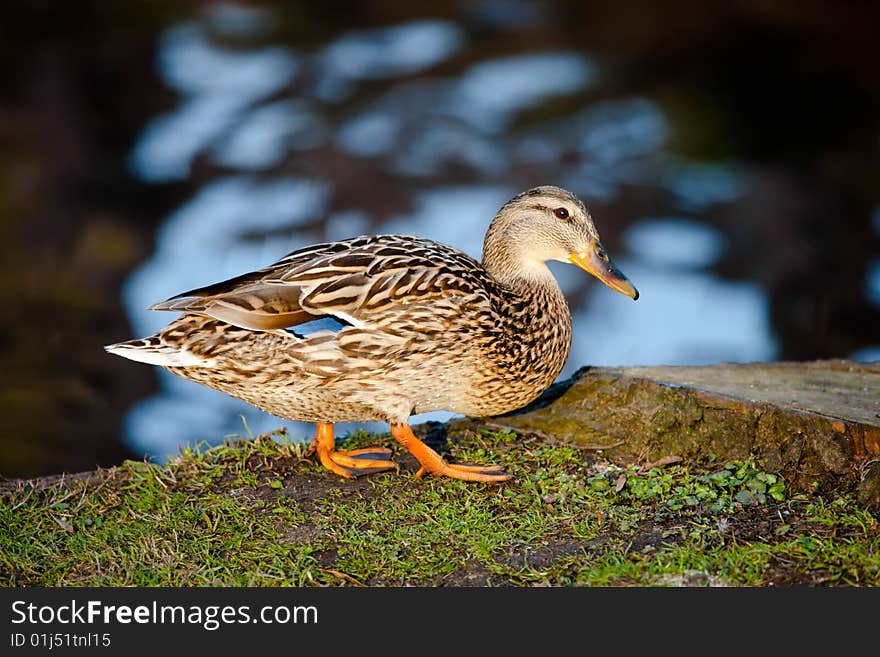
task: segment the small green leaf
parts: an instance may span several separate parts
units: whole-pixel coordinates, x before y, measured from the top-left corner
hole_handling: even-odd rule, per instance
[[[596,477],[591,480],[590,484],[593,489],[597,491],[602,491],[607,490],[610,486],[609,482],[603,477]]]
[[[757,479],[750,479],[746,484],[746,488],[756,493],[764,493],[766,490],[766,485],[761,481]]]
[[[783,482],[779,482],[774,484],[769,488],[768,493],[774,500],[778,501],[782,501],[785,497],[784,492],[785,486]]]

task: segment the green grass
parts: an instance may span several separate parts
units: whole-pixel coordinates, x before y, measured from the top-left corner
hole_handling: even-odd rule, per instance
[[[574,448],[526,439],[509,432],[471,432],[451,444],[449,458],[459,462],[500,463],[515,476],[511,482],[490,486],[436,478],[415,479],[410,469],[349,482],[326,472],[295,445],[266,436],[212,448],[190,448],[163,466],[130,461],[85,480],[62,481],[40,488],[25,484],[0,495],[0,583],[4,586],[201,586],[422,585],[757,586],[797,584],[816,586],[875,586],[880,584],[880,533],[876,516],[846,497],[791,495],[780,478],[757,469],[752,461],[721,464],[706,470],[675,464],[645,468],[623,468]],[[359,433],[348,438],[346,448],[369,444],[393,445],[389,438]]]

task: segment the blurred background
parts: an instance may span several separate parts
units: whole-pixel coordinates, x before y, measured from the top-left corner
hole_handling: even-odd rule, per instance
[[[293,440],[310,439],[314,428],[264,415],[252,407],[149,366],[107,355],[102,345],[152,333],[174,316],[144,311],[145,306],[179,292],[260,267],[305,244],[378,231],[425,235],[480,256],[483,232],[500,205],[515,193],[539,184],[562,185],[585,199],[611,256],[642,292],[636,304],[571,267],[553,266],[574,311],[574,344],[563,378],[582,365],[692,364],[833,358],[880,360],[880,68],[877,56],[878,3],[777,0],[621,0],[607,2],[506,0],[307,2],[88,1],[8,0],[0,18],[0,270],[4,309],[0,323],[0,477],[82,471],[128,458],[160,460],[189,443],[267,431],[287,426]]]

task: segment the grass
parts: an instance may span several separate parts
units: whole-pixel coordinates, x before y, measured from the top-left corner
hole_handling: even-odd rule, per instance
[[[400,471],[347,482],[325,471],[297,445],[271,435],[188,449],[164,465],[130,461],[84,479],[68,479],[41,486],[25,483],[9,487],[0,497],[0,583],[4,586],[399,586],[403,585],[450,586],[710,586],[875,586],[880,584],[880,530],[876,516],[847,497],[790,494],[781,478],[757,469],[751,461],[688,467],[678,463],[626,469],[569,446],[553,445],[507,432],[470,432],[449,445],[448,458],[459,462],[500,463],[515,476],[510,483],[486,486],[445,479],[413,477],[414,463],[397,453],[404,466]],[[394,446],[390,438],[357,433],[346,440],[345,449],[372,443]]]

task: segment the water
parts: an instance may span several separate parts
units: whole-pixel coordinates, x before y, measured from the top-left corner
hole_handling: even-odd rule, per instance
[[[578,3],[533,3],[522,0],[482,0],[463,10],[438,7],[437,15],[397,7],[374,20],[353,16],[349,25],[298,14],[282,3],[184,5],[152,38],[151,66],[161,88],[173,99],[140,121],[124,154],[130,184],[146,191],[113,215],[120,226],[137,224],[141,199],[154,195],[168,205],[136,264],[127,271],[119,295],[129,326],[103,338],[103,343],[151,334],[174,317],[144,310],[147,305],[175,294],[267,265],[292,250],[311,243],[370,233],[404,232],[429,237],[479,257],[484,232],[498,207],[519,191],[542,183],[564,186],[585,199],[611,256],[642,293],[634,304],[574,267],[551,263],[573,311],[574,341],[562,378],[584,365],[685,365],[801,358],[880,359],[880,197],[870,175],[876,126],[858,89],[872,89],[873,79],[853,78],[861,56],[857,28],[846,47],[826,50],[829,70],[839,102],[822,106],[813,75],[790,63],[809,59],[796,49],[789,58],[775,56],[788,24],[757,40],[715,34],[712,20],[694,21],[700,46],[685,45],[668,26],[657,24],[647,41],[635,25],[612,21]],[[131,454],[161,460],[182,445],[286,427],[295,439],[309,439],[314,427],[281,420],[219,393],[143,364],[113,364],[106,388],[120,387],[119,374],[157,381],[153,392],[119,408],[119,429]],[[807,35],[790,48],[825,43],[822,17],[798,27]],[[743,16],[744,34],[761,34],[768,16]],[[357,427],[386,430],[378,424],[339,426],[340,435]],[[800,80],[803,88],[779,87],[775,80]],[[99,233],[97,254],[110,248],[105,233]],[[759,63],[748,78],[741,73],[752,57]],[[447,419],[450,413],[432,413],[412,420]],[[98,350],[99,337],[78,350]]]

